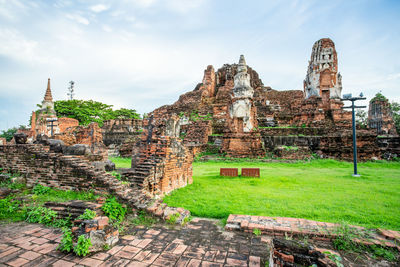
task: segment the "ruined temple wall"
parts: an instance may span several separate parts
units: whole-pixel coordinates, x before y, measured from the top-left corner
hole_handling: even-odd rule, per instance
[[[69,146],[77,144],[83,144],[88,146],[92,154],[90,160],[95,161],[103,161],[107,160],[108,156],[106,148],[103,142],[103,138],[101,129],[97,123],[93,122],[86,126],[78,126],[68,127],[63,133],[55,134],[54,139],[63,141],[65,145]]]
[[[65,132],[68,128],[72,127],[76,127],[79,126],[79,121],[75,119],[71,118],[61,117],[63,118],[58,118],[58,123],[59,133],[61,133]]]
[[[108,190],[107,186],[98,179],[116,179],[105,172],[96,172],[91,164],[87,161],[75,156],[67,156],[57,153],[50,152],[49,147],[37,144],[26,144],[24,145],[12,145],[0,146],[0,167],[6,172],[18,173],[25,177],[29,187],[34,186],[37,182],[50,187],[66,190],[86,190],[91,189],[104,192]]]
[[[184,143],[193,145],[198,144],[207,144],[208,140],[208,136],[212,134],[212,122],[209,120],[197,120],[199,121],[194,121],[189,123],[185,125],[181,125],[180,128],[180,132],[185,134],[184,135]]]
[[[192,153],[185,147],[183,145],[180,140],[174,138],[168,140],[168,144],[165,151],[166,155],[166,159],[164,164],[163,173],[161,180],[161,194],[163,195],[170,192],[174,190],[185,186],[193,182],[192,177],[192,167],[193,157]]]
[[[319,150],[325,155],[332,158],[345,160],[349,160],[349,161],[353,159],[353,139],[350,130],[346,133],[342,132],[341,134],[333,134],[326,136],[321,137],[319,146]],[[363,161],[369,160],[373,158],[381,159],[382,155],[382,151],[378,147],[376,135],[370,131],[362,130],[357,131],[357,156],[358,160]]]
[[[150,196],[160,195],[161,196],[171,191],[184,186],[192,182],[192,170],[193,152],[183,144],[182,139],[178,137],[179,133],[179,117],[176,115],[167,120],[157,117],[151,117],[144,120],[143,124],[144,130],[141,136],[141,140],[133,150],[132,159],[132,169],[126,172],[123,176],[140,188],[146,194]]]
[[[376,98],[372,99],[369,104],[368,117],[368,126],[372,129],[376,129],[376,134],[387,134],[397,136],[397,132],[395,126],[392,113],[391,114],[390,104],[388,100],[382,97],[382,99]]]
[[[106,146],[113,145],[117,146],[121,145],[128,139],[141,133],[143,121],[140,119],[120,119],[118,120],[109,120],[105,121],[102,127],[101,126],[103,137],[103,141]]]

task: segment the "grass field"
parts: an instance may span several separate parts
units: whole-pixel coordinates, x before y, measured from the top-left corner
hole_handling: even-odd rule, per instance
[[[131,168],[131,158],[114,157],[110,157],[109,159],[116,164],[116,168]]]
[[[294,217],[330,222],[345,223],[369,227],[379,227],[396,230],[400,230],[400,163],[378,162],[359,163],[359,172],[362,176],[358,178],[352,177],[352,163],[329,160],[317,160],[309,162],[285,163],[237,162],[194,162],[193,167],[193,184],[175,191],[163,199],[170,206],[187,208],[195,216],[217,218],[225,218],[230,214],[241,214],[271,216]],[[261,171],[261,178],[231,178],[218,176],[220,167],[259,167]]]

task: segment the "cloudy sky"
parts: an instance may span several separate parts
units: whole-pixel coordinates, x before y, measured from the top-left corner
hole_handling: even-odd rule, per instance
[[[248,64],[258,72],[264,84],[278,90],[301,89],[313,43],[321,38],[328,37],[335,42],[339,60],[339,70],[343,77],[343,93],[357,94],[362,91],[369,98],[380,91],[392,100],[400,101],[400,1],[370,0],[295,1],[237,0],[127,0],[113,1],[69,0],[47,1],[0,0],[0,130],[28,123],[30,113],[43,98],[48,77],[52,78],[52,92],[55,100],[67,99],[68,81],[75,80],[76,98],[100,101],[120,107],[137,109],[140,113],[148,112],[161,105],[173,103],[183,93],[191,90],[201,81],[204,69],[211,63],[217,69],[223,64],[237,62],[240,54],[245,54]]]

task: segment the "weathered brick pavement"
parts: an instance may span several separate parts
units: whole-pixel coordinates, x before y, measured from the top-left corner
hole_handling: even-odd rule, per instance
[[[129,234],[122,236],[118,244],[110,250],[93,254],[83,258],[68,254],[61,253],[56,249],[61,238],[61,231],[36,224],[16,223],[0,225],[0,266],[60,266],[64,267],[75,266],[211,266],[264,266],[266,260],[269,256],[269,250],[266,243],[262,242],[260,237],[242,233],[226,232],[221,229],[212,221],[200,219],[195,219],[184,227],[175,228],[164,226],[156,226],[149,229],[138,227],[128,230]]]

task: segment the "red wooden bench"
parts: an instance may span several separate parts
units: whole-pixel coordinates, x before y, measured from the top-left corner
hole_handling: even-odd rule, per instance
[[[220,168],[220,176],[222,176],[237,177],[238,175],[238,168]]]
[[[258,168],[242,168],[241,172],[241,176],[246,177],[260,177],[260,169]]]

